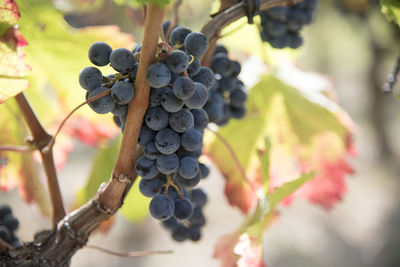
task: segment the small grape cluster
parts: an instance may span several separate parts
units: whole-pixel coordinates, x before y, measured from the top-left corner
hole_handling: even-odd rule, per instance
[[[179,242],[189,239],[196,241],[200,239],[200,229],[205,223],[205,218],[202,212],[202,208],[207,200],[205,192],[200,189],[193,189],[199,182],[201,178],[207,177],[209,171],[206,165],[197,162],[202,153],[204,131],[209,121],[208,116],[203,107],[208,99],[208,91],[213,87],[215,80],[214,74],[209,68],[200,66],[199,57],[205,53],[208,47],[208,40],[202,33],[193,32],[187,28],[178,26],[171,31],[169,42],[162,42],[155,61],[147,70],[146,79],[151,87],[150,92],[149,104],[139,136],[139,144],[144,147],[144,155],[137,160],[136,171],[142,178],[138,187],[144,196],[152,197],[149,208],[152,217],[163,221],[163,225],[171,231],[173,239]],[[166,33],[169,27],[167,22],[162,25]]]
[[[229,120],[232,117],[236,119],[240,119],[244,117],[246,112],[245,105],[247,98],[246,89],[242,81],[237,78],[241,70],[241,66],[238,61],[230,60],[228,57],[228,50],[223,46],[218,44],[211,60],[211,68],[216,75],[216,81],[214,85],[210,90],[208,100],[204,108],[208,114],[210,122],[213,122],[220,126],[225,125]]]
[[[303,42],[303,40],[299,33],[303,26],[311,24],[315,16],[318,4],[318,0],[304,0],[297,4],[288,7],[282,6],[272,8],[260,13],[262,31],[260,32],[261,38],[264,42],[269,42],[272,47],[280,49],[287,47],[295,49],[301,46]]]
[[[17,236],[16,238],[15,232],[18,228],[19,227],[19,223],[18,219],[14,217],[12,213],[12,209],[7,205],[1,205],[0,208],[0,237],[1,239],[9,244],[14,247],[19,246],[20,246],[20,241],[19,243]]]
[[[79,82],[82,88],[87,89],[86,100],[100,94],[110,90],[110,94],[104,96],[93,101],[88,104],[96,113],[103,114],[110,112],[114,115],[114,120],[118,126],[123,128],[127,113],[128,107],[128,103],[134,98],[134,83],[136,76],[138,64],[134,53],[125,48],[118,48],[114,50],[105,42],[95,42],[90,46],[88,55],[91,62],[97,66],[105,66],[109,64],[118,73],[103,76],[101,71],[95,67],[86,67],[82,69],[79,75]]]

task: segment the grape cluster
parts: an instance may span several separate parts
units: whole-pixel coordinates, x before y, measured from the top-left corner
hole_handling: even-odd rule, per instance
[[[96,113],[103,114],[110,112],[114,115],[114,120],[118,126],[123,128],[126,118],[128,103],[134,98],[134,83],[136,76],[138,64],[134,53],[125,48],[118,48],[114,50],[105,42],[95,42],[90,46],[88,55],[91,62],[97,66],[105,66],[109,64],[118,73],[105,76],[103,76],[101,71],[95,67],[86,67],[82,69],[79,75],[79,82],[82,88],[87,89],[86,100],[104,92],[110,89],[110,93],[88,104]]]
[[[143,195],[152,198],[149,207],[150,213],[155,219],[162,220],[165,227],[170,230],[174,240],[181,242],[187,239],[195,241],[200,240],[200,229],[205,223],[205,218],[201,209],[207,201],[206,193],[200,189],[194,188],[199,182],[201,178],[207,177],[209,171],[206,165],[197,162],[202,153],[204,131],[209,121],[208,116],[202,107],[207,103],[209,90],[213,87],[215,80],[214,74],[209,68],[200,66],[199,57],[204,54],[208,46],[208,40],[202,33],[193,32],[187,28],[178,26],[172,29],[168,43],[161,43],[159,52],[154,63],[147,68],[146,79],[151,87],[150,92],[149,104],[140,133],[138,142],[144,149],[144,155],[137,160],[136,171],[142,178],[138,187]],[[164,23],[164,32],[169,27]]]
[[[311,24],[315,16],[318,4],[318,0],[304,0],[297,4],[288,7],[284,6],[280,6],[269,9],[260,13],[262,30],[260,34],[263,41],[270,43],[272,47],[280,49],[287,47],[295,49],[301,46],[303,42],[303,40],[299,33],[303,26]]]
[[[15,232],[18,228],[19,227],[19,223],[18,219],[13,216],[11,208],[7,205],[0,205],[0,238],[4,241],[15,247],[20,245],[20,244],[17,237],[16,238]]]
[[[209,117],[210,122],[213,122],[220,126],[225,125],[229,120],[232,117],[236,119],[240,119],[244,117],[246,112],[245,105],[247,98],[246,90],[243,82],[238,79],[238,76],[241,70],[241,66],[239,62],[228,59],[228,52],[224,46],[218,44],[211,61],[211,68],[214,72],[216,76],[216,81],[213,87],[210,89],[208,101],[204,107]]]

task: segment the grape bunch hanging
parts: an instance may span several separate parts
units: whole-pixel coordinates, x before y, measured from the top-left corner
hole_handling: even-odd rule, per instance
[[[12,209],[7,205],[0,205],[0,238],[9,244],[14,247],[20,246],[21,245],[15,233],[19,226],[19,222],[17,218],[16,219],[12,213]]]
[[[200,65],[200,58],[208,49],[208,39],[201,33],[193,32],[188,28],[177,26],[171,29],[168,21],[162,24],[164,33],[170,32],[167,39],[159,43],[157,53],[153,63],[147,69],[146,80],[151,87],[148,106],[139,135],[138,144],[143,147],[143,155],[139,157],[136,163],[136,172],[142,178],[139,183],[139,190],[144,196],[152,198],[149,206],[150,214],[156,219],[161,220],[164,227],[170,231],[173,239],[179,242],[189,239],[193,241],[199,240],[201,236],[200,228],[207,223],[202,209],[208,200],[204,190],[195,188],[202,178],[206,178],[209,173],[209,168],[198,160],[202,153],[204,131],[210,121],[220,125],[226,124],[231,117],[242,118],[245,113],[246,92],[243,84],[237,77],[241,68],[239,62],[228,60],[227,51],[223,46],[218,46],[212,60],[211,66],[215,73],[209,68]],[[129,102],[134,98],[134,87],[142,45],[137,46],[131,51],[124,48],[113,49],[105,42],[95,42],[89,49],[89,60],[97,66],[109,65],[118,72],[104,77],[97,67],[86,67],[80,72],[79,81],[82,87],[87,90],[86,100],[110,89],[110,94],[101,97],[88,104],[98,114],[113,113],[116,125],[124,131]]]
[[[260,33],[262,40],[271,44],[272,47],[280,49],[287,47],[295,49],[301,46],[303,42],[300,32],[303,26],[311,24],[313,22],[316,12],[318,4],[318,0],[304,0],[297,4],[289,7],[280,6],[269,9],[260,13],[262,29]]]
[[[218,44],[211,60],[211,68],[216,75],[216,81],[209,93],[208,101],[204,107],[209,116],[209,120],[220,126],[226,125],[230,118],[240,119],[244,117],[246,112],[245,103],[247,99],[247,95],[245,87],[242,81],[237,78],[241,70],[241,66],[238,61],[230,60],[228,57],[228,50],[223,46]]]

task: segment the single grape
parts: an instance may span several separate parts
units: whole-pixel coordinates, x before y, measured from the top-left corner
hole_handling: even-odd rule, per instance
[[[228,53],[227,49],[223,46],[221,45],[217,45],[215,49],[214,54],[223,53],[228,54]]]
[[[166,64],[170,70],[172,72],[177,74],[182,73],[188,68],[189,64],[189,58],[186,54],[186,53],[180,50],[173,50],[173,51],[169,53],[167,58],[166,59]]]
[[[210,171],[207,165],[203,164],[204,163],[199,163],[199,172],[202,179],[209,177],[208,176]]]
[[[139,158],[136,163],[136,173],[144,179],[151,179],[157,176],[158,172],[155,161],[151,160],[148,159],[143,156]]]
[[[172,88],[170,87],[166,87],[163,92],[162,96],[161,97],[161,105],[164,109],[165,110],[169,112],[177,112],[182,109],[183,105],[184,105],[183,100],[182,100],[177,97],[176,96]]]
[[[154,63],[149,66],[146,73],[146,80],[152,88],[159,88],[164,87],[169,84],[169,83],[171,79],[171,72],[165,64],[161,63]]]
[[[189,236],[189,232],[187,228],[183,225],[181,223],[172,233],[172,237],[175,241],[180,242],[181,242],[185,241],[188,237]]]
[[[175,131],[179,133],[182,133],[187,131],[194,126],[194,118],[192,114],[189,110],[185,109],[183,109],[175,113],[172,113],[169,119],[169,124],[171,128]]]
[[[134,88],[133,83],[132,83],[128,81],[118,81],[112,86],[111,91],[111,95],[114,101],[115,102],[120,105],[125,105],[127,104],[133,99],[134,95]]]
[[[183,27],[178,26],[173,30],[172,31],[170,37],[170,41],[173,46],[177,44],[184,44],[184,43],[186,36],[192,32],[190,29]]]
[[[150,142],[154,142],[156,133],[144,124],[142,124],[141,129],[139,135],[138,142],[141,146],[145,146],[146,144]]]
[[[197,208],[194,208],[192,217],[188,220],[192,223],[193,226],[197,227],[201,227],[205,225],[206,221],[206,220],[202,211],[200,207],[195,207]]]
[[[163,93],[165,88],[151,88],[150,92],[149,103],[149,107],[155,107],[161,105],[161,97]]]
[[[203,189],[197,188],[191,191],[190,199],[194,205],[198,207],[202,207],[206,204],[207,200],[207,195],[204,191]]]
[[[155,139],[155,145],[159,151],[163,154],[171,154],[178,150],[178,149],[180,145],[180,138],[178,134],[174,131],[169,128],[164,128],[157,133]]]
[[[236,77],[240,74],[241,70],[241,66],[239,62],[236,61],[232,61],[232,68],[233,70],[231,75],[235,77]]]
[[[8,214],[4,216],[1,221],[4,226],[11,232],[13,232],[17,230],[19,226],[19,222],[18,219],[13,216],[13,214]]]
[[[180,160],[180,164],[178,170],[179,175],[183,178],[187,179],[191,179],[195,177],[198,174],[199,170],[199,165],[197,161],[197,160],[192,157],[185,157]]]
[[[145,115],[144,120],[147,126],[151,129],[155,131],[158,131],[168,126],[169,120],[168,121],[169,117],[168,113],[162,108],[160,107],[154,107],[148,109]]]
[[[220,120],[222,118],[223,114],[223,112],[224,102],[220,103],[221,102],[212,101],[214,102],[209,102],[203,107],[204,109],[207,113],[211,122],[215,122]]]
[[[213,72],[212,71],[212,70],[207,67],[202,66],[197,74],[192,77],[193,81],[198,82],[204,85],[207,89],[211,89],[213,86],[215,82],[215,77]]]
[[[181,146],[176,153],[180,158],[187,157],[192,157],[197,159],[201,156],[202,152],[202,147],[196,150],[192,151],[188,151],[186,150]]]
[[[190,61],[189,61],[190,63],[187,69],[188,75],[191,77],[199,73],[201,66],[201,64],[199,58],[195,56],[191,55]]]
[[[197,56],[202,56],[206,51],[208,47],[208,42],[207,38],[204,34],[196,32],[191,32],[193,33],[188,34],[185,39],[184,42],[185,50],[190,54]]]
[[[110,62],[109,60],[112,49],[107,43],[103,42],[94,42],[90,47],[88,52],[89,60],[94,64],[98,66],[106,66]]]
[[[201,132],[206,128],[208,123],[209,123],[209,118],[207,112],[203,109],[191,109],[190,112],[192,113],[194,120],[194,128],[199,131]]]
[[[163,195],[156,195],[151,201],[149,206],[150,214],[151,214],[153,218],[160,220],[165,220],[169,218],[173,215],[174,209],[175,208],[173,200],[167,196]]]
[[[121,117],[121,116],[125,116],[127,113],[128,109],[128,105],[123,105],[115,104],[115,106],[111,111],[111,112],[113,115]]]
[[[112,98],[110,94],[104,96],[89,103],[88,104],[95,112],[101,114],[105,114],[112,111],[115,107],[115,103]],[[88,98],[92,98],[101,93],[102,93],[109,89],[105,87],[97,87],[89,92],[88,97]]]
[[[87,90],[92,90],[96,88],[101,87],[102,83],[102,74],[100,70],[94,67],[86,67],[80,71],[79,76],[79,82],[82,88],[86,89]]]
[[[134,69],[135,65],[135,58],[132,52],[125,48],[118,48],[114,50],[113,50],[110,55],[110,63],[111,67],[122,74],[127,74]]]
[[[156,159],[160,154],[160,153],[156,146],[154,142],[150,142],[145,145],[144,154],[145,157],[150,160],[156,160]]]
[[[202,146],[203,137],[201,133],[198,131],[194,129],[189,129],[189,130],[181,135],[181,145],[185,150],[190,151],[194,151],[200,149]]]
[[[171,174],[177,171],[177,170],[179,166],[179,159],[177,155],[175,154],[163,155],[163,154],[159,156],[158,156],[156,160],[156,164],[157,168],[161,173],[166,174]]]
[[[193,207],[190,201],[186,198],[181,198],[183,199],[179,199],[175,200],[174,204],[175,204],[174,216],[178,219],[184,220],[182,219],[188,219],[192,216],[193,212]]]
[[[192,97],[184,101],[185,105],[190,108],[202,108],[206,103],[208,99],[208,92],[206,87],[202,84],[198,82],[196,82],[194,83],[195,87],[195,92]]]
[[[177,78],[173,84],[173,91],[176,97],[180,98],[178,99],[186,100],[193,96],[193,95],[195,92],[195,86],[193,82],[190,78],[183,76],[178,78]]]
[[[142,194],[147,197],[153,197],[157,195],[160,191],[162,187],[163,184],[161,180],[157,178],[153,178],[155,179],[141,179],[139,183],[139,189]]]
[[[174,231],[180,224],[175,217],[171,216],[173,217],[170,217],[169,219],[162,221],[162,225],[166,228],[172,231]]]
[[[193,227],[189,229],[189,238],[193,241],[199,241],[201,237],[201,235],[200,228],[198,227]]]
[[[194,178],[190,179],[186,179],[181,176],[178,174],[176,174],[175,179],[175,183],[185,188],[191,189],[192,188],[196,186],[200,181],[200,179],[201,179],[199,174],[197,174]]]
[[[245,91],[241,89],[236,89],[232,91],[230,95],[230,105],[233,107],[239,107],[243,106],[247,99],[247,95]]]
[[[234,117],[236,119],[241,119],[245,116],[246,112],[246,108],[243,106],[238,108],[236,107],[232,107],[231,110],[232,117]]]
[[[226,56],[228,55],[224,53],[220,53],[218,54],[214,54],[214,55],[211,61],[211,69],[215,72],[213,73],[217,73],[224,77],[226,77],[230,76],[233,72],[233,64],[231,60]]]
[[[13,213],[12,212],[12,208],[11,210],[10,206],[6,205],[0,205],[0,219],[4,217],[5,215]]]

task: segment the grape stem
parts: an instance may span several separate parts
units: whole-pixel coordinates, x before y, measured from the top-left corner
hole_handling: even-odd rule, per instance
[[[100,247],[93,245],[86,245],[85,248],[88,248],[98,250],[105,253],[116,256],[125,258],[134,257],[146,256],[150,255],[165,254],[169,254],[173,253],[173,250],[164,250],[146,251],[142,251],[123,253],[113,251]]]
[[[110,94],[111,90],[112,89],[109,89],[87,100],[76,107],[66,116],[60,124],[56,132],[53,136],[49,142],[42,150],[43,153],[48,153],[53,146],[58,135],[67,121],[73,114],[76,111],[83,106],[96,100],[100,98],[109,94]]]
[[[23,152],[21,153],[28,152],[33,152],[35,149],[33,147],[27,146],[0,146],[0,151],[4,151],[19,152]]]
[[[42,162],[45,172],[47,179],[47,183],[49,190],[52,208],[52,217],[53,227],[55,227],[60,220],[65,217],[66,213],[64,207],[61,193],[58,182],[52,151],[50,148],[47,153],[43,153],[42,149],[46,146],[51,139],[51,135],[47,133],[36,116],[31,106],[23,93],[20,93],[14,97],[30,130],[33,137],[32,143],[37,146],[42,158]]]
[[[168,194],[168,191],[169,187],[173,187],[177,192],[180,198],[182,197],[182,194],[179,188],[174,182],[170,174],[166,175],[167,180],[165,184],[162,186],[165,187],[165,194]]]

